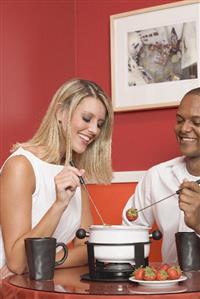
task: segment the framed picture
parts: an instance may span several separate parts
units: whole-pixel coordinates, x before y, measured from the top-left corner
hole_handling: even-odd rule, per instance
[[[187,0],[165,5],[157,6],[146,9],[142,9],[110,16],[111,42],[111,76],[112,98],[115,111],[123,111],[177,106],[183,95],[191,89],[200,86],[200,0]]]

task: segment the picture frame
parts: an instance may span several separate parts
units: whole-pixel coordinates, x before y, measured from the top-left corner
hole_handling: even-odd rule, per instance
[[[191,89],[200,86],[200,0],[187,0],[118,14],[110,16],[111,67],[111,92],[114,109],[115,112],[146,109],[164,108],[177,106],[185,93]]]

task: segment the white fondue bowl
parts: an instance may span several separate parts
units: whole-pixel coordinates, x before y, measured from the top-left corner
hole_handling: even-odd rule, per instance
[[[123,263],[129,263],[134,264],[135,252],[135,245],[132,245],[130,243],[150,243],[149,236],[149,231],[150,227],[135,225],[130,226],[122,225],[92,225],[89,230],[89,238],[88,242],[93,243],[94,245],[94,255],[97,260],[102,262]],[[150,249],[150,244],[144,244],[144,256],[146,259],[149,255]],[[103,244],[118,244],[116,245],[105,245]],[[129,244],[131,245],[121,245],[123,244]],[[95,243],[99,244],[101,245],[95,245]]]

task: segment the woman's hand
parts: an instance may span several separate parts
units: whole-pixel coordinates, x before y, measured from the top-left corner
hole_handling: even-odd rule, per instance
[[[179,195],[179,205],[180,209],[184,211],[185,219],[184,217],[186,225],[195,230],[196,233],[200,234],[200,186],[195,182],[185,181],[181,184],[180,188],[182,189]]]
[[[78,170],[77,168],[70,166],[65,166],[63,170],[55,177],[54,182],[55,180],[56,194],[56,202],[64,204],[66,206],[68,205],[78,186],[80,186],[80,182],[79,177],[83,175],[84,175],[85,171],[82,169],[83,170]]]

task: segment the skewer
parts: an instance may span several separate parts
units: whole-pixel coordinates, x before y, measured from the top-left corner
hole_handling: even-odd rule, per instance
[[[137,214],[138,213],[154,205],[167,199],[175,195],[177,195],[181,192],[182,188],[178,190],[174,193],[166,197],[151,204],[139,210],[137,210]],[[194,182],[198,183],[196,184],[200,184],[200,179]]]
[[[87,188],[84,180],[82,176],[79,176],[79,179],[81,184],[84,188],[84,189],[86,192],[88,196],[96,211],[96,212],[98,215],[103,225],[107,225],[106,224],[103,219],[93,200]],[[69,162],[72,167],[76,167],[74,161],[72,160]]]

